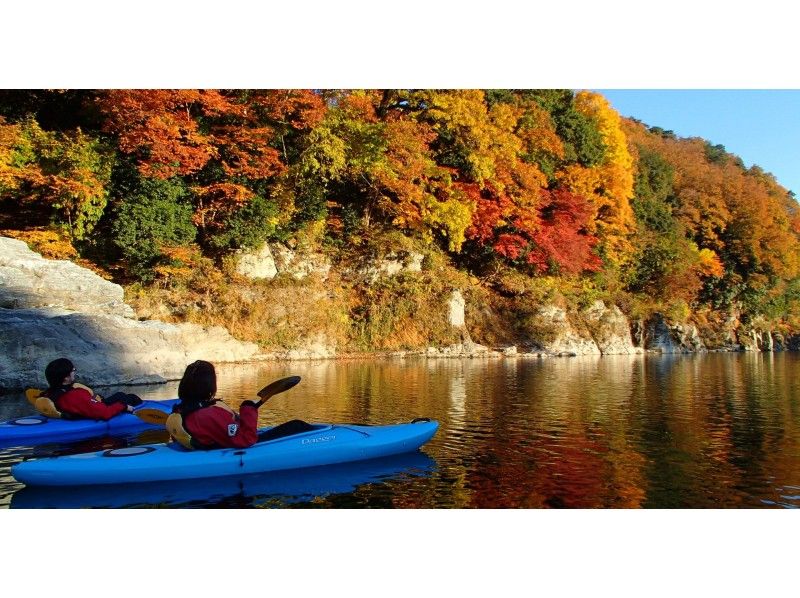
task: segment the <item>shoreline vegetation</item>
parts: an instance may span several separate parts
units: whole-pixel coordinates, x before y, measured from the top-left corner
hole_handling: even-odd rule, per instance
[[[757,166],[749,167],[723,147],[619,116],[599,93],[560,90],[6,90],[0,91],[0,236],[17,238],[48,259],[68,259],[121,286],[138,319],[223,327],[236,339],[257,344],[259,353],[281,358],[373,359],[408,354],[465,356],[497,349],[499,355],[669,352],[794,349],[800,326],[800,214],[794,194]]]

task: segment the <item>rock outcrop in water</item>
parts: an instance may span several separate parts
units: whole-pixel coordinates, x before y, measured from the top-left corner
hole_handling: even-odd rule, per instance
[[[58,357],[67,356],[75,363],[81,380],[91,385],[133,384],[157,382],[180,378],[187,364],[197,359],[206,359],[216,363],[247,360],[257,352],[257,344],[237,341],[222,327],[205,328],[194,324],[170,324],[157,321],[139,321],[118,315],[102,314],[87,314],[52,308],[21,310],[0,309],[0,328],[3,332],[0,342],[0,378],[4,390],[44,384],[43,371],[48,362]]]
[[[533,345],[538,346],[544,354],[561,355],[638,354],[643,352],[642,348],[634,345],[628,320],[617,306],[613,305],[609,307],[602,301],[598,300],[588,308],[579,313],[569,313],[566,309],[553,305],[542,306],[533,321],[533,325],[539,333],[528,342]]]
[[[662,314],[656,313],[647,323],[643,340],[645,348],[652,351],[664,353],[677,353],[706,352],[706,347],[699,335],[697,327],[691,325],[669,324]]]
[[[602,300],[597,300],[594,304],[582,312],[582,317],[593,339],[597,345],[600,353],[607,355],[639,354],[643,352],[642,346],[635,346],[631,333],[631,327],[629,321],[617,305],[606,306]]]

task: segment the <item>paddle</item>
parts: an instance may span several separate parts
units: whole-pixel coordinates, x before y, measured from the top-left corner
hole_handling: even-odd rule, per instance
[[[164,425],[169,415],[169,414],[161,410],[153,408],[142,408],[134,410],[133,414],[148,423],[156,425]]]
[[[275,395],[290,389],[299,383],[302,378],[299,376],[290,376],[271,383],[260,390],[256,395],[261,398],[255,405],[257,409],[270,398]],[[169,416],[170,415],[161,410],[153,408],[139,408],[132,413],[147,423],[158,425],[165,425]]]
[[[301,376],[290,376],[273,382],[260,390],[257,394],[261,399],[255,404],[256,408],[260,407],[264,403],[270,398],[275,395],[290,389],[297,385],[301,380]]]

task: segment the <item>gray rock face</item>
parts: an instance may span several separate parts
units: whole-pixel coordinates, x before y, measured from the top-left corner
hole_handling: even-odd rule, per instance
[[[270,280],[276,276],[278,271],[269,245],[265,243],[259,250],[253,251],[242,251],[239,255],[236,265],[236,272],[241,275],[253,279],[265,279]]]
[[[265,279],[270,280],[279,274],[286,274],[298,280],[302,279],[312,274],[319,274],[325,281],[332,266],[325,255],[318,253],[298,253],[278,243],[271,245],[265,243],[259,250],[249,250],[240,252],[236,265],[236,272],[251,279]]]
[[[774,331],[771,335],[773,340],[773,351],[785,351],[787,347],[787,341],[783,334]]]
[[[542,306],[534,320],[534,324],[540,331],[539,336],[531,340],[549,355],[613,355],[618,354],[627,355],[643,353],[643,349],[634,345],[628,320],[617,306],[607,307],[603,301],[598,300],[583,312],[570,316],[565,309],[552,305]]]
[[[465,324],[465,307],[466,303],[463,296],[459,290],[455,290],[451,295],[448,305],[448,315],[450,324],[455,327],[463,327]]]
[[[765,330],[760,330],[752,327],[749,331],[742,330],[739,339],[745,351],[750,351],[757,352],[761,351],[766,352],[778,352],[784,350],[792,345],[786,341],[782,334]]]
[[[4,390],[44,384],[44,367],[53,359],[67,356],[76,366],[80,381],[93,385],[148,383],[180,378],[186,366],[197,358],[215,362],[238,361],[251,358],[258,350],[257,344],[237,341],[222,327],[205,328],[194,324],[174,325],[156,321],[139,321],[115,315],[73,313],[58,309],[39,309],[17,310],[0,309],[0,383]]]
[[[75,363],[81,381],[94,385],[158,382],[180,378],[187,364],[197,359],[219,362],[248,360],[258,351],[257,344],[237,341],[222,327],[205,328],[194,324],[169,324],[157,321],[140,321],[133,319],[134,310],[124,303],[122,288],[69,261],[45,259],[33,252],[21,241],[0,237],[0,384],[0,388],[11,389],[44,384],[43,371],[48,362],[59,357],[68,357]]]
[[[106,314],[133,317],[133,309],[124,303],[124,293],[121,286],[107,281],[93,272],[66,260],[47,260],[29,249],[25,242],[0,236],[0,307],[21,309],[34,308],[62,308],[89,314]]]
[[[669,324],[661,314],[655,314],[646,324],[645,337],[645,347],[649,350],[665,353],[678,353],[703,352],[707,350],[694,325]]]
[[[326,256],[320,253],[310,252],[303,253],[294,251],[281,244],[273,244],[272,249],[278,272],[282,274],[286,274],[297,280],[300,280],[310,275],[315,274],[319,275],[323,280],[327,280],[331,268],[331,264]]]
[[[420,272],[422,269],[422,264],[424,260],[424,255],[414,252],[408,252],[403,251],[395,253],[389,253],[385,257],[378,259],[362,268],[357,272],[371,282],[374,282],[382,277],[390,277],[398,274],[403,271],[410,272]]]
[[[537,320],[545,331],[539,338],[533,339],[535,343],[542,347],[548,353],[559,355],[596,355],[601,353],[600,349],[597,344],[585,330],[576,330],[564,309],[553,305],[546,305],[541,308],[537,315]]]
[[[584,311],[582,315],[601,353],[605,355],[618,354],[643,354],[643,348],[634,345],[628,320],[617,305],[612,305],[609,309],[602,300],[597,300],[594,304]]]

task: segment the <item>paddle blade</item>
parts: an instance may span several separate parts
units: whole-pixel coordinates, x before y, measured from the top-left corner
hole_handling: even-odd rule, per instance
[[[158,425],[166,425],[168,414],[161,410],[153,408],[142,408],[134,411],[133,414],[148,423]]]
[[[290,389],[299,383],[302,377],[298,376],[291,376],[289,377],[283,378],[273,382],[260,390],[257,394],[261,399],[260,403],[262,403],[274,395]]]

